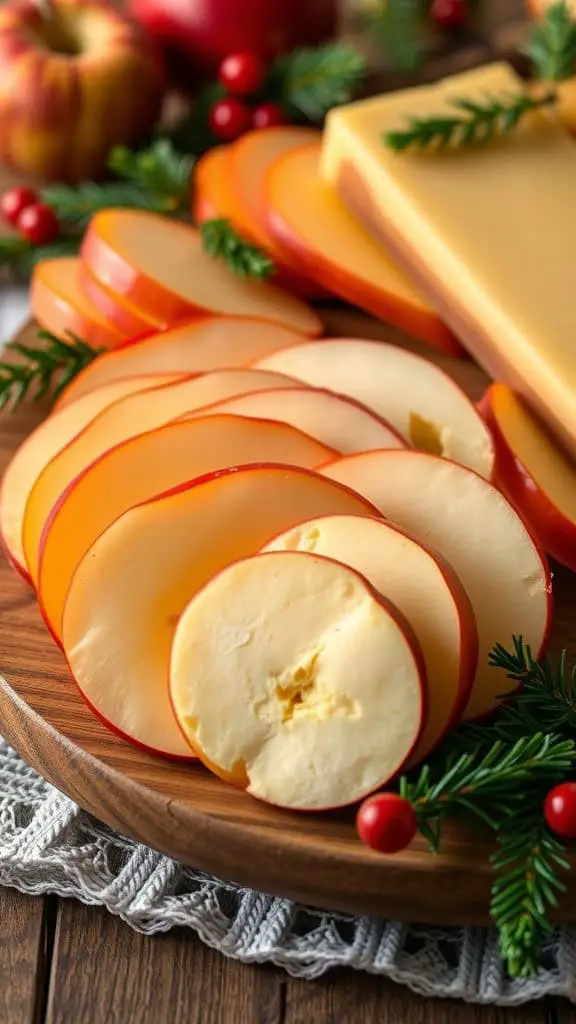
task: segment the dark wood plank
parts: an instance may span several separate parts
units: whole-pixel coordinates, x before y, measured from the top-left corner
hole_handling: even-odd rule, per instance
[[[551,1024],[545,1002],[534,1003],[517,1009],[475,1006],[449,1000],[439,1000],[417,996],[402,986],[396,985],[384,979],[349,971],[331,975],[317,982],[307,982],[290,979],[287,983],[284,1024],[359,1024],[448,1024],[511,1024]]]
[[[57,925],[45,1024],[165,1024],[282,1024],[281,975],[271,967],[253,968],[225,958],[204,946],[188,931],[151,938],[143,937],[103,910],[85,907],[72,901],[60,903]]]
[[[549,1024],[576,1024],[576,1007],[565,1000],[554,1000],[552,1004],[552,1009]]]
[[[45,904],[41,898],[29,897],[9,889],[0,889],[0,1021],[4,1024],[37,1024],[41,1019],[47,948]]]

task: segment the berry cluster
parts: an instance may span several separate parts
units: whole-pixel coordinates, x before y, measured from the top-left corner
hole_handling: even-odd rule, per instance
[[[209,111],[209,122],[212,133],[218,138],[227,141],[235,140],[250,129],[259,129],[287,124],[286,112],[277,104],[270,102],[260,102],[255,105],[250,105],[250,99],[260,93],[267,79],[267,68],[265,62],[255,52],[243,52],[233,54],[225,58],[219,69],[219,80],[228,93],[227,97],[214,103]]]
[[[60,225],[57,216],[49,206],[41,202],[37,193],[31,188],[20,186],[10,188],[4,193],[0,202],[0,209],[5,220],[16,227],[20,235],[32,245],[46,245],[54,241],[60,235]]]

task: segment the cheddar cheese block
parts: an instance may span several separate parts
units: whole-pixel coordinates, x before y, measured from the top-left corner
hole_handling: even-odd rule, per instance
[[[499,63],[436,84],[366,100],[330,112],[321,171],[347,205],[400,259],[437,307],[442,316],[487,371],[516,387],[576,454],[576,384],[574,288],[574,257],[576,253],[576,146],[548,113],[531,113],[514,133],[485,145],[441,151],[396,153],[384,145],[385,132],[405,128],[410,117],[455,114],[449,100],[459,96],[479,100],[523,91],[523,83],[508,65]]]

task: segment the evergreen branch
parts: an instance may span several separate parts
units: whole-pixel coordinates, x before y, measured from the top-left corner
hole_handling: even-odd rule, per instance
[[[108,162],[109,169],[127,182],[132,182],[143,195],[148,194],[157,204],[161,204],[161,210],[166,213],[178,211],[187,208],[189,198],[190,182],[195,159],[177,151],[170,140],[166,138],[160,138],[147,149],[135,152],[124,146],[115,147],[111,152]]]
[[[560,82],[574,76],[576,64],[576,22],[565,0],[560,0],[548,7],[542,20],[533,26],[529,40],[522,50],[532,61],[535,76],[548,82]]]
[[[431,149],[462,148],[466,146],[485,144],[491,141],[497,136],[504,136],[513,132],[528,113],[556,102],[557,97],[553,92],[537,98],[523,93],[486,97],[484,101],[461,98],[450,100],[452,106],[461,113],[453,116],[409,117],[407,129],[386,132],[383,137],[384,144],[397,153],[413,150],[427,151]]]
[[[0,361],[0,410],[10,406],[15,409],[27,396],[40,401],[50,390],[55,400],[71,380],[103,351],[93,348],[69,331],[67,340],[61,339],[48,332],[40,330],[37,337],[46,343],[43,347],[34,348],[17,341],[6,344],[6,348],[20,356],[20,361]]]
[[[275,271],[274,263],[262,249],[249,243],[237,233],[228,220],[222,218],[209,220],[203,223],[200,228],[204,250],[213,258],[224,262],[232,273],[241,278],[251,277],[261,281],[266,279]]]
[[[349,102],[362,82],[366,71],[366,59],[353,48],[343,43],[332,43],[321,47],[299,49],[290,54],[278,58],[270,74],[267,86],[267,94],[272,93],[282,105],[314,122],[320,122],[332,107]]]
[[[71,231],[80,232],[85,230],[94,213],[99,210],[111,207],[124,207],[164,212],[165,201],[145,192],[138,186],[128,182],[107,182],[103,183],[85,182],[75,186],[60,184],[47,187],[42,190],[42,199],[54,210],[63,226]]]
[[[386,55],[393,69],[398,72],[408,74],[414,72],[421,65],[424,51],[422,32],[422,21],[425,16],[421,0],[378,0],[378,6],[375,10],[367,11],[362,19],[366,29],[370,32]]]
[[[498,851],[491,857],[491,863],[498,875],[492,887],[491,916],[498,930],[500,953],[512,977],[530,977],[538,971],[543,943],[552,929],[548,916],[550,909],[558,905],[558,897],[567,887],[558,877],[559,873],[569,869],[562,844],[548,831],[542,812],[544,793],[531,795],[531,807],[524,802],[516,812],[503,818],[497,829]]]
[[[36,264],[46,259],[77,254],[80,244],[80,238],[64,235],[53,242],[45,245],[36,246],[17,236],[7,236],[0,239],[0,266],[11,268],[17,275],[28,276]]]

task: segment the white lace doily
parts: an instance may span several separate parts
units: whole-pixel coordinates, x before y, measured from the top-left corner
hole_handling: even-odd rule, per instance
[[[333,967],[351,967],[386,976],[423,995],[452,997],[480,1003],[518,1004],[550,994],[566,997],[576,1002],[576,929],[560,929],[551,937],[546,953],[546,963],[538,977],[525,982],[507,979],[498,955],[494,931],[479,928],[441,929],[314,911],[287,901],[227,884],[205,874],[185,868],[166,857],[106,829],[42,779],[0,739],[0,883],[33,894],[51,893],[103,906],[146,935],[165,932],[176,926],[191,927],[207,945],[246,963],[272,962],[297,977],[314,979]]]

